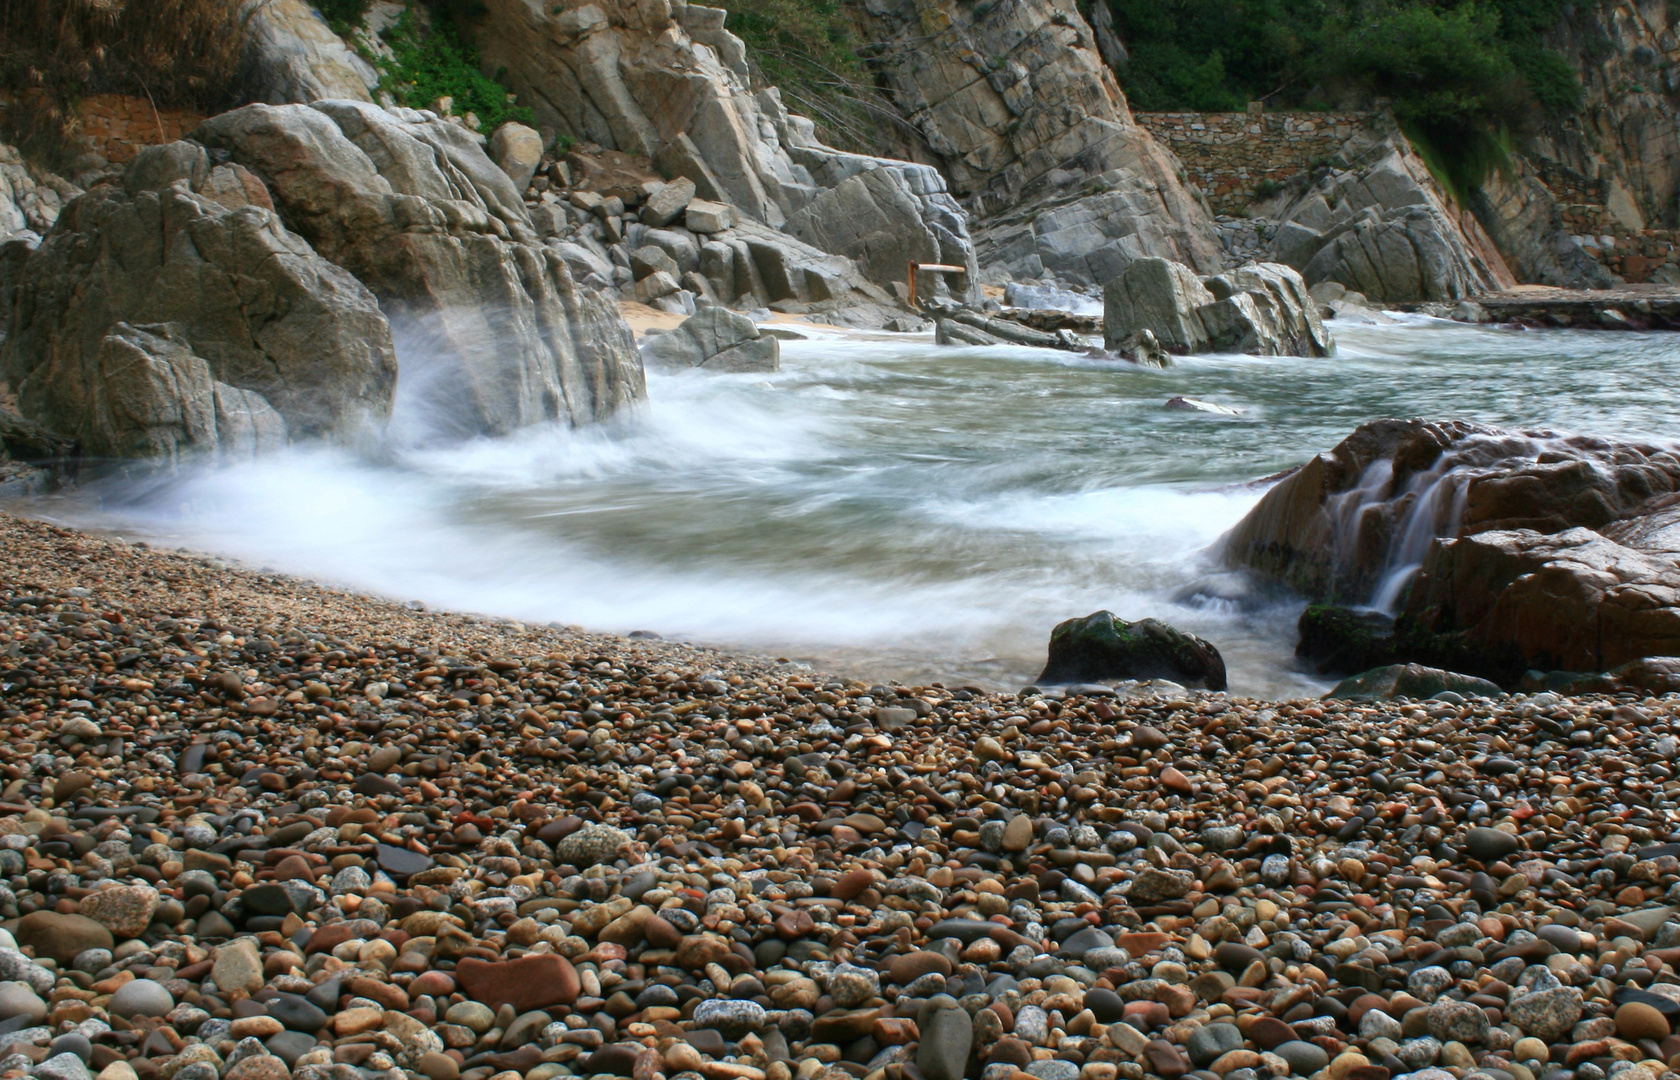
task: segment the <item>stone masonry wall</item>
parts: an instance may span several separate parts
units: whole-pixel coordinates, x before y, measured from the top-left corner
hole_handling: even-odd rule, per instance
[[[1333,157],[1344,142],[1360,130],[1382,122],[1380,112],[1250,112],[1238,113],[1135,113],[1135,120],[1150,131],[1159,142],[1173,151],[1185,167],[1186,179],[1203,191],[1211,208],[1219,215],[1238,215],[1270,184],[1280,184],[1301,171]]]
[[[93,152],[113,164],[125,164],[146,146],[175,141],[184,137],[198,126],[206,117],[189,111],[165,108],[155,110],[148,98],[111,94],[96,94],[82,99],[77,106],[78,132]]]

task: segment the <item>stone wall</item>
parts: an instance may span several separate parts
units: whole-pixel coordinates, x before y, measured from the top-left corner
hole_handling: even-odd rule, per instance
[[[1637,207],[1612,181],[1584,176],[1557,163],[1541,159],[1531,161],[1539,178],[1554,196],[1561,224],[1589,255],[1614,274],[1631,283],[1680,280],[1680,253],[1675,247],[1677,232],[1668,229],[1646,228]]]
[[[1299,172],[1334,157],[1342,145],[1357,132],[1388,123],[1381,112],[1268,112],[1253,111],[1241,113],[1135,113],[1133,117],[1183,162],[1186,180],[1202,190],[1215,214],[1237,216],[1270,184],[1281,184]]]
[[[78,132],[93,152],[113,164],[126,164],[144,147],[172,142],[184,138],[206,118],[202,115],[184,110],[165,108],[155,109],[148,98],[113,94],[97,94],[81,99],[77,108]]]

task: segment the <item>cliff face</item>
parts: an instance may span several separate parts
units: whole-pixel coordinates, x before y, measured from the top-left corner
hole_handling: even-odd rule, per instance
[[[1551,175],[1552,186],[1584,181],[1598,188],[1608,213],[1630,230],[1680,225],[1676,202],[1680,186],[1680,45],[1664,0],[1601,0],[1577,6],[1574,15],[1560,27],[1555,42],[1576,66],[1586,95],[1581,113],[1553,124],[1527,148],[1527,155]]]
[[[1177,161],[1134,122],[1122,93],[1099,53],[1095,36],[1071,0],[1000,0],[996,3],[959,3],[954,0],[855,0],[854,12],[867,40],[878,47],[871,57],[896,105],[924,136],[957,193],[989,221],[976,229],[983,257],[1006,277],[1055,277],[1075,285],[1107,281],[1140,256],[1163,256],[1211,274],[1223,263],[1207,212],[1180,180]]]

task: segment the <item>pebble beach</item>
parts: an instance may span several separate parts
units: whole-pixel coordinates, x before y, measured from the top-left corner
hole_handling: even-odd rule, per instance
[[[549,1080],[574,1076],[677,1080],[1265,1080],[1608,1080],[1669,1080],[1680,1051],[1680,806],[1674,697],[1530,697],[1379,703],[1268,701],[1170,689],[1010,694],[836,679],[774,660],[421,610],[193,556],[0,515],[0,1050],[0,1080]]]

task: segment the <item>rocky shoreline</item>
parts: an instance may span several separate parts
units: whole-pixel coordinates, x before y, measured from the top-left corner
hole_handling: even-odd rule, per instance
[[[0,805],[0,975],[0,1074],[66,1080],[496,1080],[597,1076],[699,1080],[1084,1080],[1213,1078],[1658,1080],[1680,1052],[1680,874],[1672,694],[1382,702],[1263,702],[1211,693],[991,695],[943,687],[868,686],[703,650],[427,612],[3,516],[0,718],[9,728]]]

